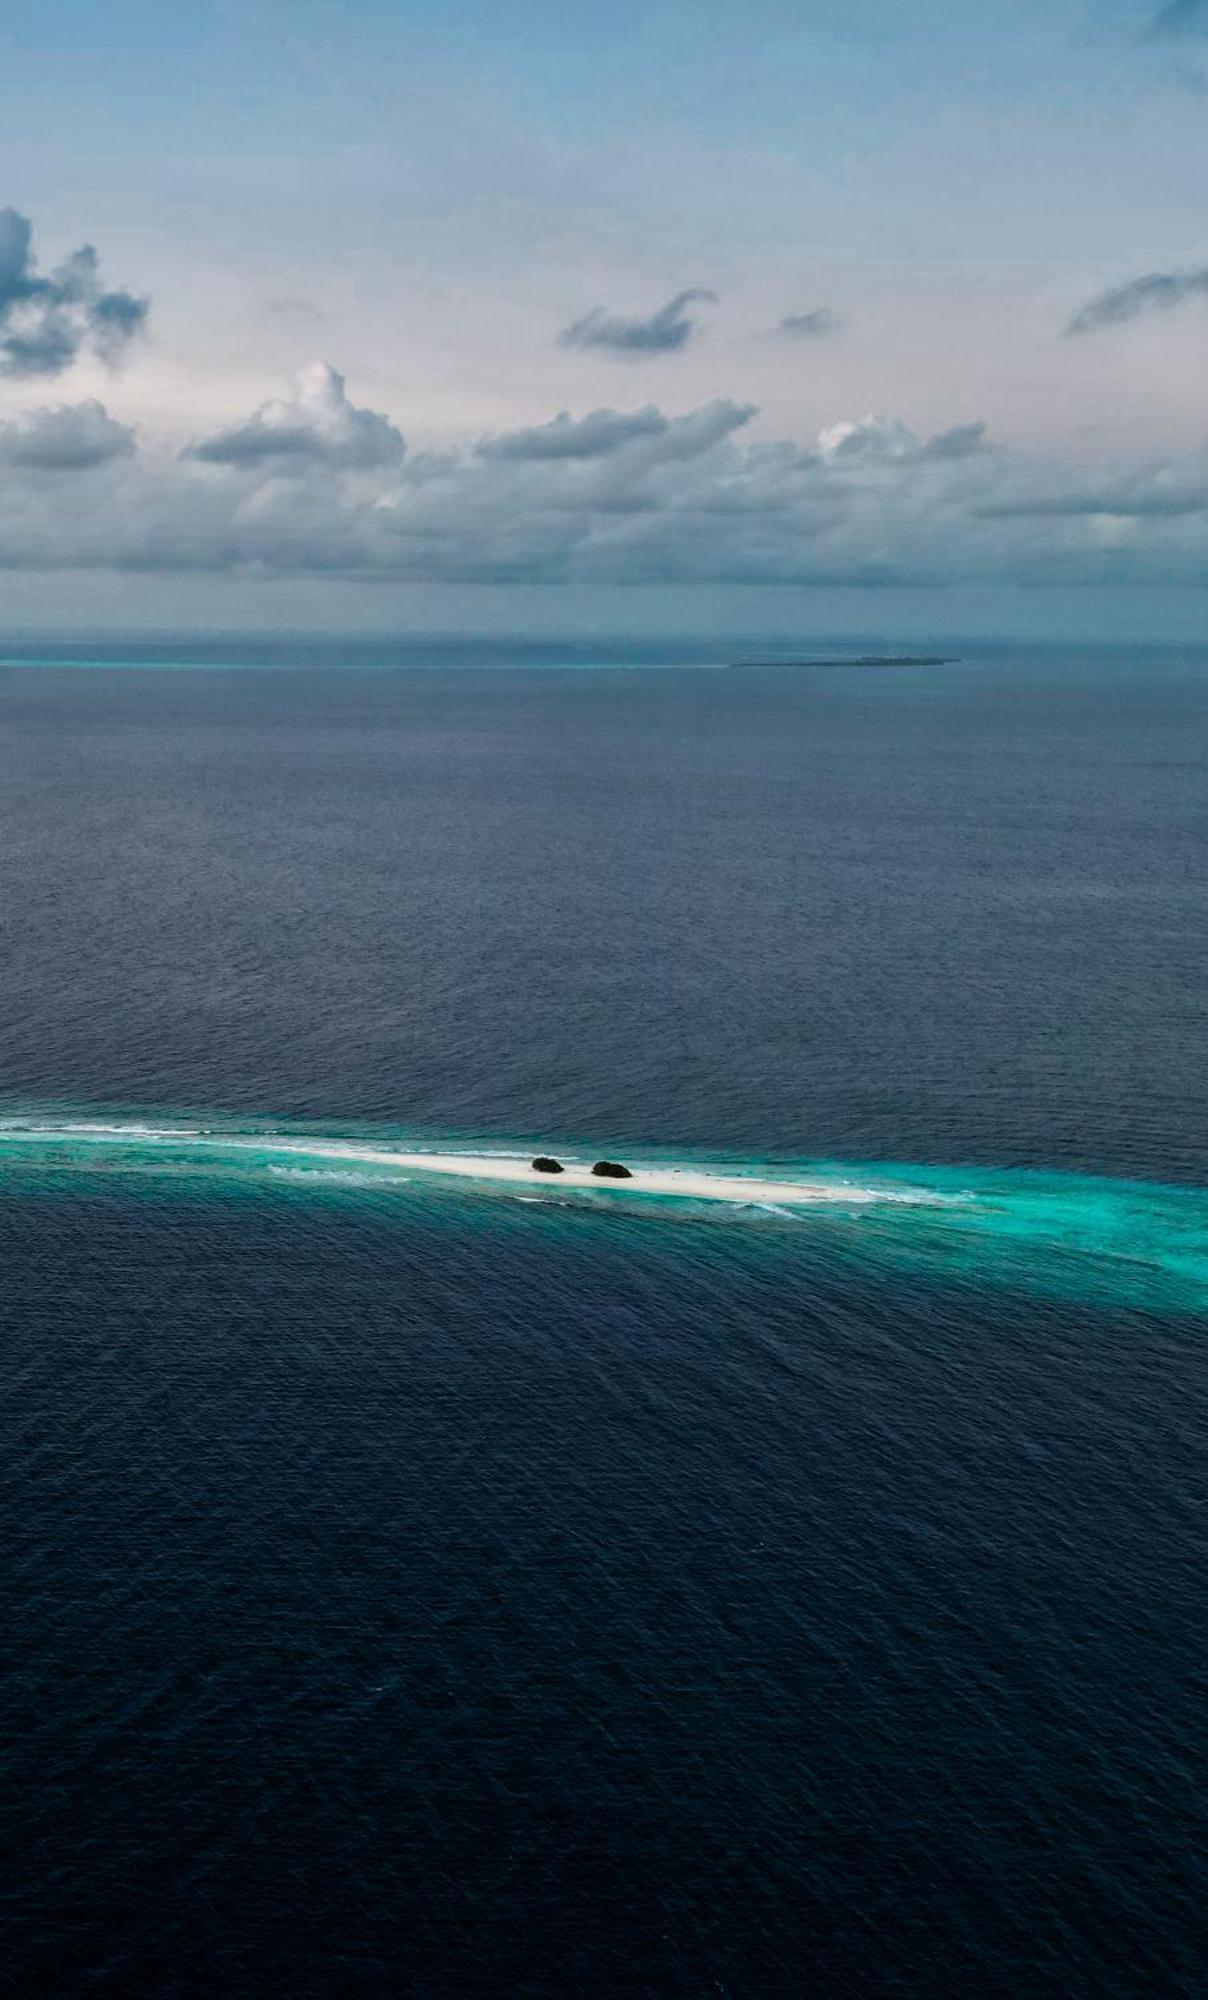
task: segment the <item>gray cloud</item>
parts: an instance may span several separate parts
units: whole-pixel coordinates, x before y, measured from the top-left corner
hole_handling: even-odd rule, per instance
[[[525,460],[590,459],[615,453],[637,438],[662,435],[668,428],[668,419],[651,404],[627,414],[600,408],[577,420],[564,410],[544,425],[522,429],[484,440],[478,448],[482,455],[499,459]]]
[[[440,583],[781,584],[1200,582],[1208,566],[1208,450],[1089,481],[1053,463],[1034,463],[988,445],[981,425],[965,423],[926,439],[890,415],[836,423],[806,441],[754,435],[752,406],[722,399],[672,418],[657,410],[614,449],[534,455],[463,449],[406,456],[393,423],[351,404],[335,371],[319,367],[284,397],[224,432],[222,449],[205,457],[129,448],[129,436],[96,406],[30,414],[0,433],[0,568],[232,573]],[[590,423],[564,414],[534,436]],[[626,415],[604,411],[602,436]]]
[[[55,472],[76,472],[103,465],[115,458],[131,455],[136,447],[133,429],[110,417],[102,404],[92,399],[77,405],[31,410],[12,422],[0,424],[0,463]]]
[[[1151,20],[1148,31],[1151,35],[1160,38],[1190,38],[1208,33],[1208,0],[1166,0]]]
[[[1198,297],[1208,296],[1208,266],[1184,271],[1150,273],[1098,294],[1076,313],[1066,327],[1066,335],[1080,335],[1102,327],[1126,322],[1149,310],[1170,310]]]
[[[400,461],[406,448],[402,435],[385,416],[349,403],[344,378],[328,364],[319,362],[296,377],[290,396],[263,404],[249,419],[193,446],[188,455],[206,463],[253,470],[268,464],[280,472],[302,472],[319,463],[348,470],[368,470]]]
[[[325,314],[309,300],[296,296],[286,296],[269,300],[266,309],[271,316],[306,326],[314,326],[324,323]]]
[[[924,456],[935,460],[969,458],[990,449],[986,425],[981,422],[970,422],[949,429],[932,437],[922,448]]]
[[[1194,465],[1174,473],[1167,467],[1119,481],[1113,486],[1097,486],[1036,491],[979,506],[979,517],[990,520],[1027,520],[1092,519],[1159,522],[1208,513],[1208,468]]]
[[[133,339],[145,328],[149,303],[127,291],[104,289],[97,254],[92,246],[84,245],[48,274],[38,273],[32,242],[32,227],[28,219],[12,208],[0,209],[0,373],[12,377],[53,376],[66,370],[82,353],[91,352],[111,366],[119,365]]]
[[[807,340],[822,337],[838,330],[842,323],[840,317],[830,308],[823,307],[804,312],[786,315],[778,324],[778,331],[795,339]]]
[[[727,399],[718,399],[668,423],[656,456],[667,460],[692,458],[709,451],[758,415],[758,406],[753,404],[737,404]]]
[[[629,318],[612,315],[604,307],[597,307],[565,329],[559,337],[560,344],[568,347],[606,350],[628,358],[638,358],[679,351],[689,343],[697,328],[697,322],[686,309],[696,302],[716,303],[716,294],[703,288],[690,288],[679,293],[647,318]]]

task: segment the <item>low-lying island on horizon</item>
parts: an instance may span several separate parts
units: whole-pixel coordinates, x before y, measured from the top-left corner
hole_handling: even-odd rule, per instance
[[[825,667],[910,667],[956,665],[961,663],[959,656],[867,654],[853,657],[828,656],[783,659],[775,658],[742,659],[729,662],[731,669],[751,669]]]

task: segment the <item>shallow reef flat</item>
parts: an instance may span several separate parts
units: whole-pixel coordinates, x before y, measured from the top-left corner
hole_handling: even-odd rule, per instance
[[[854,1255],[968,1283],[1003,1285],[1034,1293],[1199,1312],[1208,1304],[1208,1189],[1061,1172],[979,1165],[939,1166],[905,1162],[721,1162],[629,1155],[628,1178],[600,1178],[578,1148],[558,1154],[558,1172],[544,1170],[514,1144],[471,1145],[379,1131],[332,1133],[282,1123],[257,1129],[194,1118],[147,1120],[25,1113],[0,1120],[0,1176],[10,1180],[25,1172],[112,1177],[157,1176],[182,1186],[197,1178],[244,1188],[294,1180],[320,1198],[324,1190],[440,1200],[444,1194],[587,1207],[596,1213],[690,1222],[694,1216],[839,1231]]]

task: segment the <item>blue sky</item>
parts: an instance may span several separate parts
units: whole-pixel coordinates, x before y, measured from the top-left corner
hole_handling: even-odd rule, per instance
[[[0,618],[27,624],[114,616],[224,624],[328,620],[349,625],[454,621],[627,626],[640,614],[686,630],[734,615],[786,629],[799,622],[1069,624],[1114,628],[1121,592],[1173,631],[1195,629],[1208,549],[1208,462],[1201,411],[1208,315],[1202,187],[1208,113],[1208,5],[1121,0],[967,5],[708,0],[374,4],[18,4],[0,20],[0,205],[31,225],[32,256],[8,330],[50,311],[27,296],[84,243],[96,246],[103,297],[147,304],[145,325],[107,347],[65,279],[52,332],[71,360],[37,373],[26,333],[7,349],[0,287]],[[700,290],[669,324],[657,317],[680,293]],[[607,412],[592,432],[544,429]]]

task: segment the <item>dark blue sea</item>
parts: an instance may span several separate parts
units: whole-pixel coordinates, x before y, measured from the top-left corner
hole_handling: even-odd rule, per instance
[[[568,646],[218,641],[0,645],[0,1333],[3,1337],[0,1988],[15,1995],[677,1997],[692,2000],[1189,1995],[1208,1986],[1208,652],[967,647],[948,665],[871,667],[817,641]],[[534,1149],[816,1181],[836,1196],[812,1208],[514,1186],[392,1168],[394,1150],[493,1156]]]

